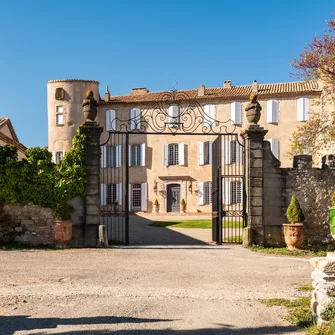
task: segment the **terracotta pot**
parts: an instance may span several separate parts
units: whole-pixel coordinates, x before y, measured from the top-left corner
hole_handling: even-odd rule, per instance
[[[333,238],[335,241],[335,206],[334,206],[330,208],[330,217],[329,221],[330,231]]]
[[[299,249],[303,243],[304,241],[304,225],[301,223],[297,223],[293,224],[283,224],[284,230],[284,234],[285,240],[288,250],[292,250]]]
[[[118,213],[119,209],[119,205],[117,204],[113,204],[113,211],[116,213]]]
[[[181,210],[184,214],[186,211],[186,203],[185,205],[181,205]]]
[[[160,205],[154,205],[154,209],[155,213],[159,213]]]
[[[54,238],[57,245],[63,248],[67,247],[68,244],[72,237],[72,222],[71,220],[67,221],[55,220],[54,223]]]

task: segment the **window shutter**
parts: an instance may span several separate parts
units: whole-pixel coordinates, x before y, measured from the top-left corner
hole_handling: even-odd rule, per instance
[[[106,131],[110,131],[111,127],[111,110],[107,110],[105,113],[106,124],[105,127]]]
[[[210,105],[209,114],[209,115],[211,119],[211,124],[214,124],[216,117],[216,106],[214,105]]]
[[[136,123],[134,119],[135,119],[135,110],[134,108],[130,110],[130,127],[131,129],[135,129]]]
[[[204,143],[202,142],[198,142],[198,162],[200,166],[203,165],[204,165]]]
[[[209,141],[209,164],[212,164],[212,147],[213,141]]]
[[[216,106],[214,105],[205,105],[204,108],[204,114],[205,112],[204,119],[204,123],[208,125],[213,125],[215,121],[216,117]]]
[[[107,149],[106,145],[105,145],[101,147],[101,168],[106,168],[107,166]]]
[[[147,183],[142,183],[141,186],[141,210],[143,211],[147,211]]]
[[[200,181],[198,181],[198,205],[204,205],[204,183]]]
[[[210,114],[210,105],[205,105],[204,108],[204,114],[205,112],[204,119],[204,123],[208,125],[212,124],[211,123],[209,118]]]
[[[141,123],[140,125],[141,115],[141,110],[138,108],[132,108],[130,111],[130,128],[133,129],[140,129]]]
[[[163,166],[168,166],[168,144],[163,144],[163,150],[162,148],[163,154],[163,158],[162,162]]]
[[[52,152],[52,162],[56,164],[56,152]]]
[[[268,101],[267,102],[267,123],[277,123],[279,120],[279,102],[275,100],[270,100]]]
[[[138,108],[136,108],[135,111],[136,125],[136,129],[140,129],[141,127],[141,110]]]
[[[105,184],[100,184],[100,195],[101,205],[106,205],[107,188],[107,185]]]
[[[230,151],[231,149],[230,142],[229,140],[225,140],[224,143],[224,147],[225,164],[231,164],[231,156]]]
[[[184,143],[179,143],[178,146],[178,152],[179,158],[178,156],[179,161],[179,165],[183,166],[184,164],[185,166],[185,156],[184,145],[185,147]]]
[[[209,182],[209,203],[212,203],[212,182]]]
[[[304,98],[304,120],[307,121],[309,120],[309,116],[310,102],[309,98]]]
[[[243,180],[241,180],[241,183],[240,181],[239,186],[241,191],[240,195],[241,193],[241,202],[243,205],[244,200],[244,196],[243,191],[244,193],[243,184]]]
[[[297,100],[297,121],[307,121],[309,118],[309,109],[310,105],[309,100],[308,98],[301,98]]]
[[[118,201],[119,205],[122,205],[122,183],[120,183],[116,185],[116,198]]]
[[[225,203],[226,205],[230,205],[231,203],[231,182],[226,180],[225,182],[224,189],[224,197]]]
[[[242,163],[243,161],[243,149],[239,142],[236,139],[236,163]]]
[[[142,142],[141,147],[140,157],[141,161],[141,166],[145,166],[145,150],[146,146],[144,142],[143,144]]]
[[[121,145],[117,145],[116,148],[116,167],[121,167],[121,150],[122,146]]]
[[[270,143],[272,152],[274,156],[278,159],[279,159],[279,140],[274,138],[269,139],[268,140]]]
[[[128,199],[128,210],[131,211],[132,207],[132,185],[130,184],[128,184],[128,192],[129,190]]]
[[[242,124],[242,104],[238,102],[234,102],[232,103],[231,104],[231,119],[233,122],[233,123],[238,125]]]
[[[128,145],[128,149],[129,161],[129,167],[132,166],[132,149],[131,151],[132,147],[131,145]]]

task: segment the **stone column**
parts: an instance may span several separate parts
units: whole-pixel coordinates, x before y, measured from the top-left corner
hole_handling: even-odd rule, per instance
[[[265,240],[264,235],[263,210],[263,143],[265,135],[268,131],[261,127],[257,124],[261,115],[261,107],[257,100],[257,94],[252,94],[250,97],[251,102],[246,107],[247,117],[249,124],[248,128],[241,133],[242,138],[244,139],[246,154],[245,160],[246,170],[246,191],[247,201],[246,205],[248,225],[244,232],[243,246],[248,246],[252,244],[260,245],[264,245]]]
[[[87,140],[85,164],[88,180],[85,192],[84,204],[85,230],[84,228],[85,236],[85,247],[97,247],[99,242],[100,209],[100,136],[104,128],[100,126],[95,122],[86,122],[80,126],[80,130],[87,136]]]

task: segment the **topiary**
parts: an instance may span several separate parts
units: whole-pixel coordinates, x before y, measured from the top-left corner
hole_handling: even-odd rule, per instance
[[[74,210],[74,208],[66,203],[65,201],[59,201],[55,209],[55,215],[56,219],[63,221],[66,221],[71,220],[71,215]]]
[[[180,203],[182,205],[186,205],[186,203],[184,199],[182,199]]]
[[[293,194],[291,200],[290,204],[287,209],[286,214],[287,217],[290,223],[295,224],[293,223],[303,222],[305,219],[298,200],[295,194]]]
[[[155,198],[154,205],[156,206],[160,205],[159,204],[158,200],[156,199]]]

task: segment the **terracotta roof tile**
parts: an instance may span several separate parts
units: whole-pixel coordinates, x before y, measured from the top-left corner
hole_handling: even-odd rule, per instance
[[[265,98],[282,96],[283,97],[298,96],[304,94],[318,94],[320,88],[317,81],[312,81],[293,82],[269,84],[258,84],[258,95],[260,99]],[[248,85],[244,86],[234,86],[230,88],[205,88],[205,96],[198,96],[198,89],[188,90],[179,90],[178,93],[186,93],[190,99],[199,100],[209,100],[215,98],[228,101],[234,99],[247,100],[252,92],[252,85]],[[109,103],[136,103],[153,102],[161,99],[162,93],[168,93],[168,91],[164,92],[152,92],[140,95],[133,95],[133,94],[118,96],[111,96]]]

